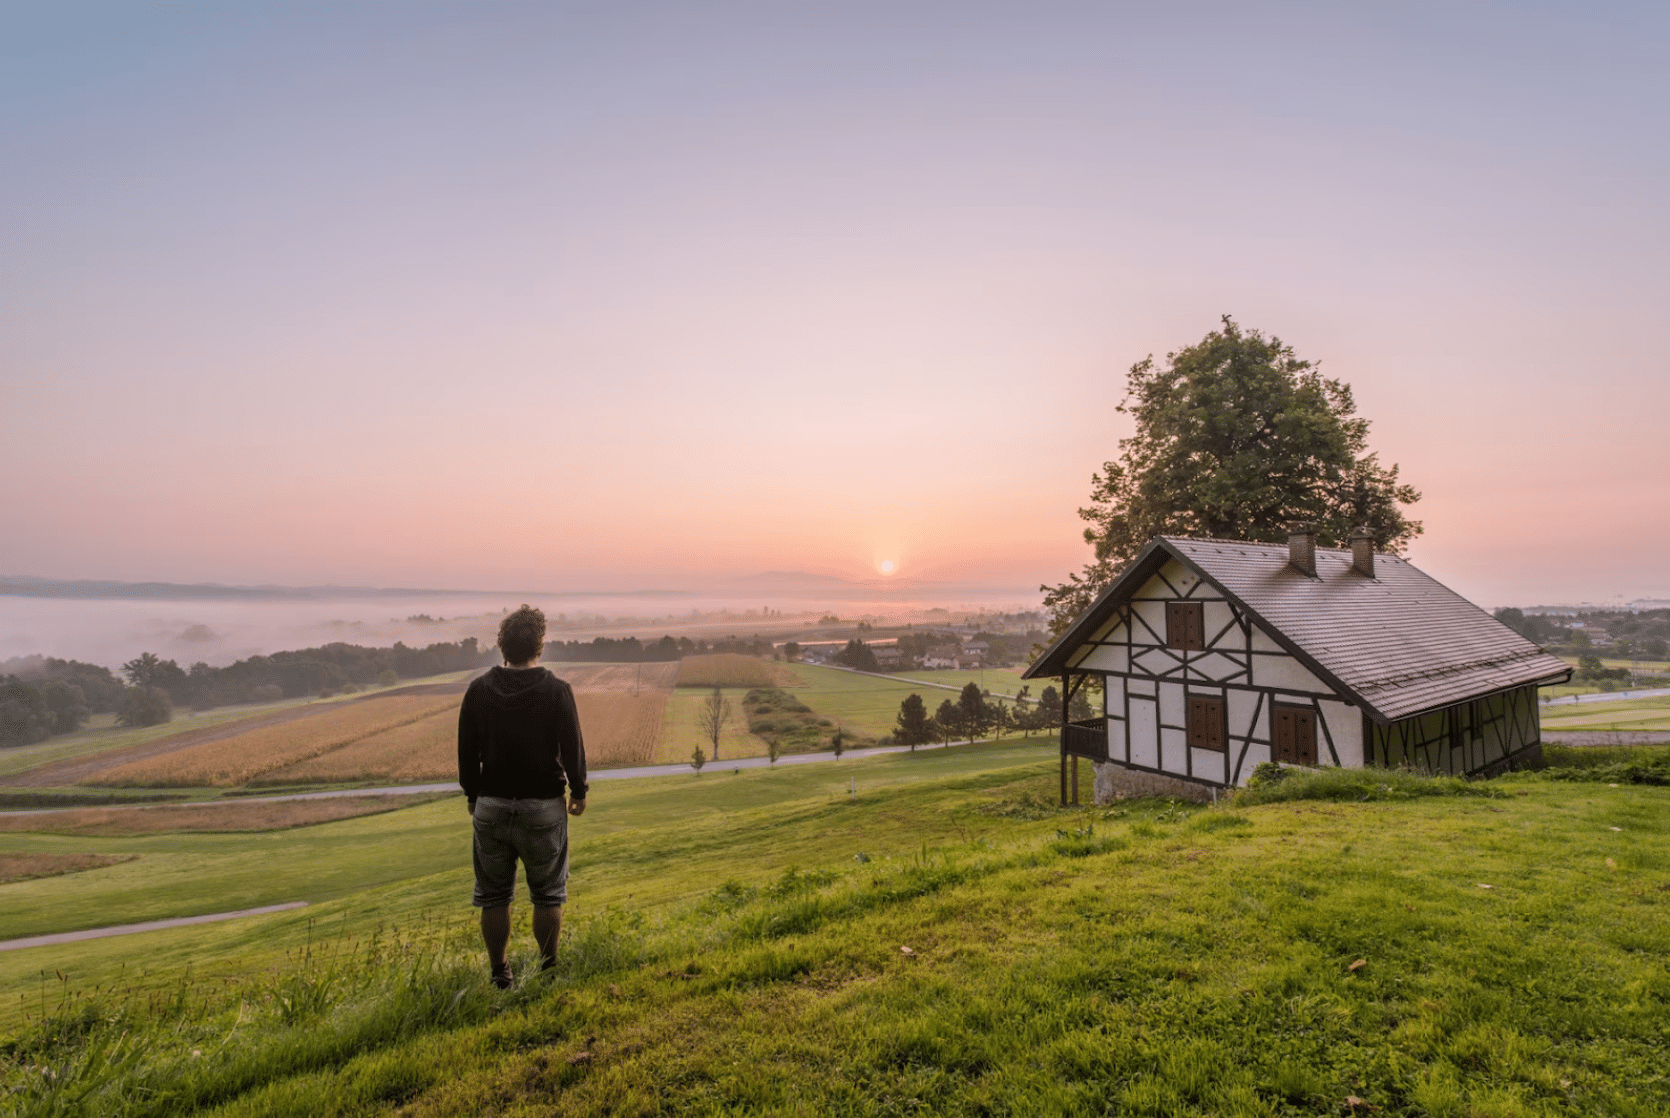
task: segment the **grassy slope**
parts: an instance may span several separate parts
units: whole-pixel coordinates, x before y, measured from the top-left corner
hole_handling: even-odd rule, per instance
[[[398,883],[393,912],[413,907],[464,913],[469,895],[469,825],[461,799],[450,799],[381,815],[261,834],[188,834],[97,838],[15,833],[0,836],[4,849],[22,853],[139,855],[139,860],[65,879],[16,883],[0,889],[0,939],[307,900],[314,905],[303,913],[246,923],[275,929],[276,942],[291,946],[309,919],[336,920],[347,911],[350,929],[373,927],[390,912],[390,902],[362,891]],[[765,857],[767,872],[794,860],[820,862],[829,842],[825,805],[847,801],[850,779],[858,779],[868,809],[870,790],[1026,764],[1050,749],[1034,740],[810,766],[596,783],[587,813],[573,828],[575,889],[593,904],[672,902],[698,894],[726,876],[747,875],[749,859]],[[193,930],[0,953],[0,1020],[43,969],[71,969],[87,986],[108,982],[136,957],[170,960],[152,968],[161,974],[225,932]],[[866,824],[866,841],[877,851],[913,849],[921,836],[944,837],[945,825],[892,816]],[[800,805],[795,819],[783,817],[784,804]]]
[[[249,1087],[228,1113],[686,1113],[1343,1113],[1347,1095],[1408,1115],[1663,1114],[1670,1106],[1665,1057],[1670,989],[1670,792],[1508,779],[1506,798],[1358,804],[1282,803],[1236,811],[1183,812],[1153,803],[1053,816],[1034,807],[1054,790],[1051,763],[1022,763],[1033,747],[993,747],[737,776],[721,774],[613,787],[577,830],[575,893],[563,974],[498,1000],[483,991],[467,928],[441,928],[422,913],[454,908],[468,873],[462,868],[321,905],[321,927],[397,922],[454,965],[426,996],[417,971],[287,1025],[254,986],[238,1012],[240,1046],[211,1050],[232,1019],[180,1017],[141,1036],[147,1059],[164,1060],[170,1046],[202,1045],[153,1081],[197,1098],[225,1098],[240,1073]],[[248,978],[250,953],[301,944],[306,920],[296,915],[144,937],[145,955],[161,967],[192,958],[211,975]],[[431,994],[455,1025],[411,1025]],[[384,816],[426,826],[442,805]],[[108,869],[55,880],[68,890]],[[812,876],[783,873],[792,864],[834,871]]]

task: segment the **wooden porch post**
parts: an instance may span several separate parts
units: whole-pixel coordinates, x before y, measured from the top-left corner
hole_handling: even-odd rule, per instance
[[[1068,784],[1066,739],[1066,691],[1068,675],[1064,672],[1062,678],[1062,712],[1063,719],[1059,733],[1060,749],[1060,798],[1061,806],[1068,806]]]

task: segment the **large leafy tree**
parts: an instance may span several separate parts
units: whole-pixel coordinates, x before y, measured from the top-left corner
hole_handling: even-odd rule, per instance
[[[1090,506],[1078,510],[1095,557],[1062,585],[1042,586],[1054,633],[1061,632],[1156,534],[1282,543],[1293,521],[1312,523],[1323,546],[1344,546],[1355,528],[1366,524],[1381,549],[1396,553],[1423,528],[1404,514],[1404,507],[1419,500],[1419,493],[1367,448],[1368,420],[1357,416],[1350,386],[1326,377],[1277,338],[1241,328],[1226,315],[1221,326],[1196,344],[1168,355],[1162,366],[1149,357],[1131,367],[1121,411],[1133,416],[1137,430],[1119,443],[1120,456],[1093,475]]]

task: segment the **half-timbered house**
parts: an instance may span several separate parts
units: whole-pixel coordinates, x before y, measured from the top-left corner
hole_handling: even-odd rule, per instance
[[[1207,798],[1216,789],[1242,785],[1258,764],[1410,767],[1422,772],[1482,776],[1541,761],[1537,686],[1569,678],[1570,668],[1399,557],[1376,553],[1370,535],[1360,531],[1347,549],[1318,548],[1309,528],[1300,527],[1285,545],[1157,537],[1024,673],[1024,679],[1061,677],[1064,700],[1084,688],[1100,693],[1100,715],[1062,726],[1062,793],[1077,796],[1077,757],[1094,761],[1098,802],[1122,792]]]

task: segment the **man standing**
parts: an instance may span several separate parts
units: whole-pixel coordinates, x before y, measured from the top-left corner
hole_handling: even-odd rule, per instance
[[[585,811],[587,790],[585,755],[575,701],[570,686],[539,665],[547,626],[542,612],[525,605],[502,620],[497,644],[506,662],[471,682],[461,706],[458,739],[459,781],[466,793],[473,822],[474,906],[481,909],[480,924],[495,986],[507,990],[514,981],[506,956],[517,861],[522,861],[533,909],[533,933],[541,954],[541,970],[554,966],[568,875],[568,815],[579,816]]]

